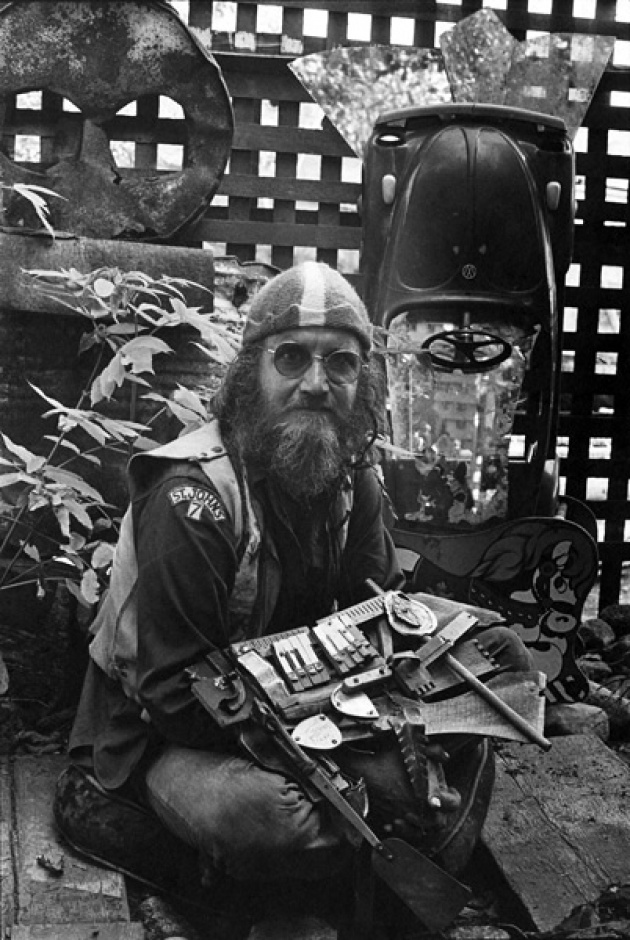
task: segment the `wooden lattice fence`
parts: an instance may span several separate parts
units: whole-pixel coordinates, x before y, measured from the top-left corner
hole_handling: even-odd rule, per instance
[[[587,503],[597,517],[602,566],[600,604],[621,600],[622,571],[630,556],[630,393],[626,385],[630,364],[628,185],[630,172],[630,0],[452,0],[443,3],[432,0],[291,0],[282,4],[185,0],[172,4],[214,54],[221,67],[234,105],[236,130],[230,162],[219,191],[201,219],[178,235],[177,244],[210,247],[217,255],[236,255],[240,261],[264,260],[284,269],[297,259],[315,257],[333,265],[358,282],[361,219],[357,209],[361,176],[361,163],[291,72],[287,64],[295,57],[341,45],[389,43],[435,48],[441,32],[483,7],[492,7],[516,39],[523,40],[541,32],[597,33],[616,37],[614,53],[576,138],[578,203],[574,259],[567,278],[563,337],[564,359],[558,447],[564,492]],[[112,151],[131,166],[165,169],[181,161],[186,143],[185,123],[167,102],[140,101],[133,114],[126,110],[112,124]],[[54,124],[62,105],[58,97],[46,91],[38,107],[7,109],[3,144],[11,155],[20,142],[38,141],[38,156],[29,162],[47,162],[54,148]]]

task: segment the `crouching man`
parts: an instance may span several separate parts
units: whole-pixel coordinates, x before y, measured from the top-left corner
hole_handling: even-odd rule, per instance
[[[235,731],[218,726],[193,695],[188,668],[229,643],[306,625],[369,597],[368,578],[385,590],[403,587],[403,578],[381,512],[381,488],[369,457],[381,406],[380,373],[371,360],[371,326],[363,303],[342,275],[322,263],[308,262],[278,275],[255,296],[244,330],[242,347],[214,404],[214,419],[205,427],[130,462],[130,506],[123,523],[109,591],[94,624],[91,658],[70,743],[72,766],[60,779],[55,808],[60,828],[78,849],[123,868],[172,866],[179,850],[197,858],[211,906],[219,884],[238,886],[322,882],[334,875],[339,886],[355,855],[338,814],[323,801],[313,800],[290,774],[267,769],[241,749]],[[408,806],[392,811],[384,829],[402,834],[429,853],[457,829],[456,819],[476,806],[478,834],[492,783],[488,743],[477,738],[459,750],[453,770],[460,796],[450,814],[442,812],[433,845],[425,844]],[[509,629],[487,629],[486,645],[513,669],[532,668],[526,649]],[[176,848],[159,858],[147,845],[148,820],[157,820]],[[116,823],[117,814],[141,807],[145,823]],[[464,865],[475,839],[468,842],[449,867]],[[127,859],[112,858],[112,840],[127,852]],[[396,783],[386,780],[382,790],[396,794]]]

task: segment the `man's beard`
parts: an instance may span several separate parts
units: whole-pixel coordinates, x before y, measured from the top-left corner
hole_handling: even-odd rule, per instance
[[[352,414],[341,417],[330,411],[301,409],[292,411],[279,419],[262,402],[258,407],[240,415],[238,436],[241,454],[244,459],[253,461],[264,469],[275,484],[296,499],[308,500],[333,491],[339,486],[348,470],[356,448]]]

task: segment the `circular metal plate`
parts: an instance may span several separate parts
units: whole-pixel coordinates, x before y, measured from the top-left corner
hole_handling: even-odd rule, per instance
[[[394,593],[386,597],[385,605],[390,625],[394,631],[402,635],[415,636],[423,636],[431,634],[437,629],[437,619],[433,611],[425,604],[404,595]]]

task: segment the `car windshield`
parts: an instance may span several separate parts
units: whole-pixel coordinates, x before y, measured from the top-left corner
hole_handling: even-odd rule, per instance
[[[407,312],[395,318],[388,330],[386,360],[392,449],[386,456],[387,460],[407,462],[409,482],[400,505],[395,507],[400,519],[451,526],[480,524],[492,519],[506,517],[508,496],[508,457],[515,442],[512,438],[514,418],[522,393],[523,381],[538,331],[507,324],[475,322],[469,327],[472,334],[500,338],[504,357],[493,368],[482,362],[479,372],[462,372],[454,360],[450,368],[435,368],[426,346],[428,340],[452,333],[457,327],[445,317],[428,319]],[[494,350],[491,342],[483,351]]]

